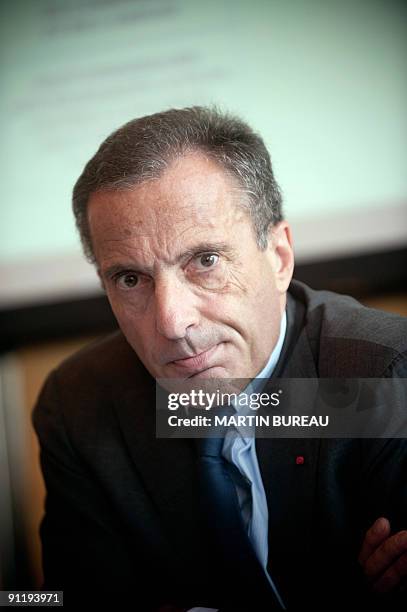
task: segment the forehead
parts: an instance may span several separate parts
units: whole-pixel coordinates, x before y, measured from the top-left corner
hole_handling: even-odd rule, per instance
[[[199,154],[191,154],[172,163],[160,178],[144,182],[130,190],[110,192],[96,192],[90,199],[88,209],[89,220],[96,256],[112,256],[120,250],[136,249],[153,250],[157,252],[170,251],[183,245],[187,245],[196,238],[211,235],[221,238],[232,231],[233,226],[243,221],[248,224],[248,215],[238,204],[243,201],[244,195],[235,180],[226,174],[219,165]]]

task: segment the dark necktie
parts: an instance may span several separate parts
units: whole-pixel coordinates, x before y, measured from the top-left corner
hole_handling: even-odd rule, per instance
[[[227,427],[218,428],[219,437],[197,438],[198,464],[202,507],[210,533],[214,539],[213,548],[219,568],[221,579],[226,591],[230,593],[231,601],[235,599],[239,604],[250,605],[247,610],[282,610],[258,560],[245,529],[239,506],[235,485],[231,475],[232,466],[222,457],[222,450]],[[227,415],[235,413],[233,407],[215,408],[217,415]]]

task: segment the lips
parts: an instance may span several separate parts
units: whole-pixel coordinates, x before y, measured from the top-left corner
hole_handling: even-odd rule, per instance
[[[218,346],[218,344],[196,355],[175,360],[170,363],[181,369],[185,371],[197,371],[205,369],[211,367],[210,361]]]

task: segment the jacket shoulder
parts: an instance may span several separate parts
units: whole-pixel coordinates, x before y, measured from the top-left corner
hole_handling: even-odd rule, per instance
[[[134,350],[129,344],[122,332],[118,330],[95,340],[74,353],[59,364],[55,369],[59,379],[71,385],[85,385],[90,382],[103,386],[128,379],[134,379],[146,373],[145,369]]]
[[[73,354],[63,361],[49,373],[41,389],[32,412],[33,425],[40,439],[44,444],[61,437],[62,430],[66,428],[72,435],[77,434],[83,436],[87,432],[95,430],[97,424],[105,423],[111,418],[112,404],[131,388],[143,389],[151,378],[133,349],[127,342],[120,330],[92,342]]]
[[[290,293],[305,306],[305,328],[318,366],[319,376],[324,377],[348,376],[353,377],[380,377],[386,375],[392,365],[401,361],[407,361],[407,318],[364,306],[354,298],[329,291],[312,289],[303,283],[294,281],[290,287]]]

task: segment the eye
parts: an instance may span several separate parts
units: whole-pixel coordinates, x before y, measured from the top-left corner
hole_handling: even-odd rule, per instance
[[[215,253],[202,253],[195,258],[195,263],[197,268],[200,269],[215,267],[219,260],[219,255]]]
[[[133,272],[125,272],[118,275],[115,279],[115,283],[122,288],[127,289],[131,289],[135,287],[138,283],[139,279],[137,274]]]

